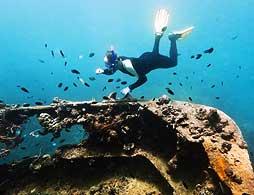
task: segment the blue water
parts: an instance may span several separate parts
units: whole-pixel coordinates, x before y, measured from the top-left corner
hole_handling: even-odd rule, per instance
[[[0,41],[1,45],[0,50],[0,99],[10,104],[17,103],[33,103],[38,100],[50,103],[53,97],[57,96],[64,99],[79,100],[88,100],[94,98],[98,100],[112,91],[120,91],[123,86],[119,89],[115,89],[116,83],[107,83],[108,78],[120,78],[130,83],[136,80],[119,72],[112,76],[95,75],[95,68],[103,67],[103,56],[110,45],[114,45],[117,53],[121,55],[137,57],[144,52],[152,49],[154,39],[153,30],[153,22],[156,11],[160,8],[167,8],[170,12],[170,22],[167,32],[181,29],[190,26],[195,26],[193,33],[184,40],[178,41],[179,62],[176,68],[156,70],[149,74],[147,83],[133,92],[134,96],[139,97],[143,95],[148,99],[167,93],[165,89],[171,81],[173,84],[171,88],[175,93],[173,99],[187,101],[189,96],[193,98],[193,102],[213,106],[218,108],[225,112],[235,120],[240,127],[249,146],[250,151],[254,152],[254,117],[253,113],[254,107],[254,70],[253,66],[254,58],[254,39],[252,38],[254,30],[253,0],[238,1],[226,0],[141,0],[137,1],[131,0],[127,1],[111,0],[106,1],[92,0],[54,0],[46,0],[42,1],[34,0],[23,1],[14,0],[10,1],[1,1],[0,23],[1,31]],[[83,79],[91,85],[91,87],[82,86],[70,70],[75,68],[79,70]],[[169,42],[166,36],[161,41],[160,53],[168,55]],[[69,86],[69,90],[65,92],[57,87],[59,82],[63,82],[65,86]],[[22,92],[16,85],[25,86],[30,92],[30,96]],[[64,60],[59,53],[60,48],[64,51],[68,65],[64,66]],[[191,59],[190,56],[202,52],[203,56],[199,60]],[[215,48],[213,54],[203,54],[204,49]],[[87,78],[94,75],[97,80],[91,81]],[[91,58],[87,57],[91,51],[96,55]],[[71,83],[76,82],[80,87],[76,88]],[[56,54],[54,59],[51,55],[51,49]],[[46,63],[40,63],[38,59],[44,60]],[[101,91],[106,84],[107,90]],[[49,48],[43,47],[46,42]],[[171,73],[177,72],[176,77]],[[26,99],[32,95],[33,99]],[[208,69],[207,64],[212,64]],[[184,86],[179,86],[180,81]],[[216,88],[210,88],[214,84]],[[220,96],[219,100],[214,98]],[[31,130],[37,128],[32,126]],[[223,80],[224,85],[220,86]],[[82,60],[78,57],[82,55]]]

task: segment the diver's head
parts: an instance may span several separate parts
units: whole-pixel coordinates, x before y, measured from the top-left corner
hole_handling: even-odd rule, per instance
[[[115,50],[108,50],[105,55],[104,57],[104,61],[107,68],[113,68],[116,64],[117,60],[117,56],[116,52],[113,51]]]

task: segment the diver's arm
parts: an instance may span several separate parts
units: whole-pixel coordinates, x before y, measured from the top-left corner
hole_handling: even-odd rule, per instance
[[[147,81],[147,77],[144,75],[140,76],[139,76],[138,80],[134,83],[129,86],[130,90],[132,90],[142,85]]]
[[[96,69],[96,74],[100,74],[111,75],[115,73],[117,69],[103,69],[100,68]]]

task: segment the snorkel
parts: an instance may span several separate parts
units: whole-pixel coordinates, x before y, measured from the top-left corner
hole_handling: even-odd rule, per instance
[[[113,69],[115,67],[117,60],[117,56],[116,52],[113,51],[115,50],[110,50],[108,51],[107,51],[104,57],[104,61],[105,65],[108,69]]]

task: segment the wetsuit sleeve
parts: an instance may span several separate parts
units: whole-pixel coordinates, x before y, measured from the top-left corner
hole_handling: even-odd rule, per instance
[[[130,90],[132,90],[142,85],[147,81],[147,77],[144,75],[140,76],[139,76],[138,80],[134,83],[129,86]]]
[[[115,73],[117,69],[111,68],[113,69],[104,69],[103,74],[107,75],[111,75]]]

